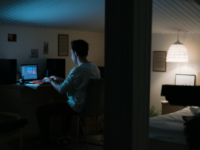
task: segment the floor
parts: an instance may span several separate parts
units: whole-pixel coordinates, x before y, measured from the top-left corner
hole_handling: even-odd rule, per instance
[[[28,139],[24,139],[23,148],[23,150],[87,150],[87,147],[85,143],[81,142],[79,142],[77,138],[72,138],[72,141],[70,145],[66,146],[61,146],[57,147],[57,148],[53,146],[53,142],[52,145],[43,144],[39,145],[35,145],[31,143],[30,138],[26,138]],[[91,136],[86,136],[87,140],[88,143],[95,143],[93,144],[88,144],[88,146],[90,150],[103,150],[103,142],[101,140],[101,135],[89,135]],[[18,150],[18,145],[17,147],[18,142],[17,138],[16,140],[11,142],[8,144],[4,144],[0,145],[0,150]],[[84,138],[82,138],[82,141],[84,141]],[[94,144],[98,144],[99,145],[94,145]]]

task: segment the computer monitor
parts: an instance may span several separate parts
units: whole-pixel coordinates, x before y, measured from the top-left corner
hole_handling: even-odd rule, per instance
[[[46,69],[50,70],[49,71],[47,76],[49,76],[53,75],[58,76],[64,78],[65,78],[65,59],[46,59]]]
[[[25,81],[34,80],[38,79],[38,65],[36,64],[21,64],[21,76]]]

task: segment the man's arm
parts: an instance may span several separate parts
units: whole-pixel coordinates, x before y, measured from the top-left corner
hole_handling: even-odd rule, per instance
[[[60,77],[54,76],[50,76],[50,78],[56,80],[54,81],[58,81],[62,82],[66,79]]]
[[[57,91],[61,94],[66,94],[67,91],[73,88],[74,88],[74,82],[76,82],[76,79],[74,79],[74,70],[73,68],[70,72],[70,73],[67,78],[63,81],[64,82],[60,84],[55,81],[54,78],[51,78],[50,84],[51,82],[51,84],[55,89]]]
[[[62,85],[53,80],[50,80],[51,85],[53,86],[55,90],[59,92],[59,86]]]

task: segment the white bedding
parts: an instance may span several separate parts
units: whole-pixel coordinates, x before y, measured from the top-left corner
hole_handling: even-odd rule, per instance
[[[185,121],[182,118],[182,116],[192,116],[196,114],[197,112],[198,107],[188,107],[173,113],[168,114],[155,117],[149,119],[149,138],[155,139],[163,141],[172,142],[170,143],[186,144],[186,137],[184,134],[184,127],[183,125]]]

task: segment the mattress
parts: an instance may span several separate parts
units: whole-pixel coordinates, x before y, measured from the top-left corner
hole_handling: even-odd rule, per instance
[[[173,113],[168,114],[155,117],[149,119],[149,138],[173,143],[182,144],[186,145],[186,137],[184,134],[184,128],[183,124],[186,122],[182,119],[182,116],[192,116],[196,114],[198,110],[198,107],[188,107]]]

